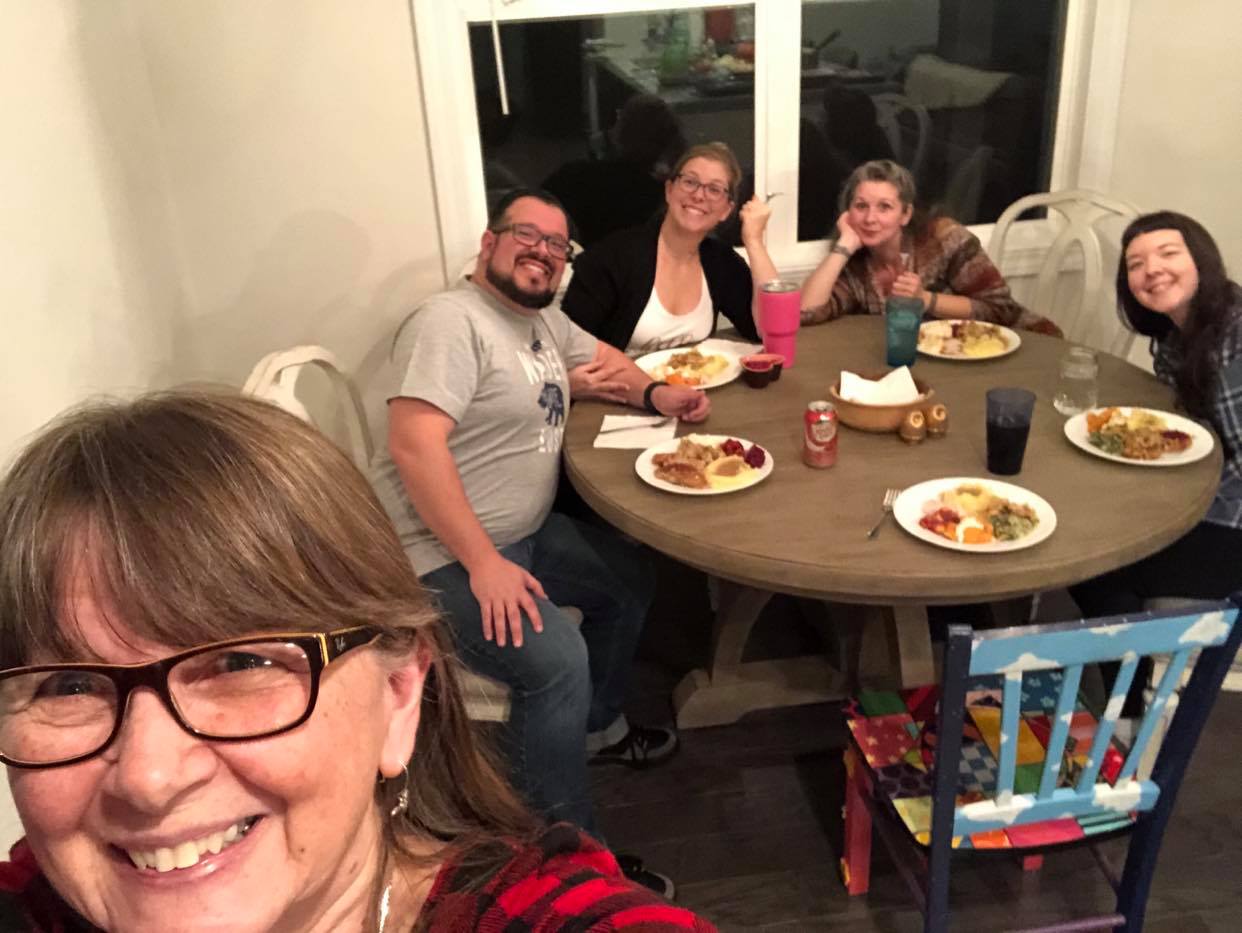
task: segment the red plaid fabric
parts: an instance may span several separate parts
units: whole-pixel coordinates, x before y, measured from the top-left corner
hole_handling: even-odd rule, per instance
[[[476,877],[451,859],[442,866],[414,929],[428,933],[458,933],[470,931],[610,933],[617,930],[626,933],[715,933],[717,927],[686,910],[671,905],[652,892],[625,879],[611,853],[569,824],[557,824],[543,833],[532,845],[514,845],[512,858],[487,878]],[[24,839],[12,848],[9,862],[0,862],[0,929],[6,933],[88,933],[95,929],[80,918],[55,893],[40,872]]]
[[[675,907],[652,892],[625,879],[611,853],[570,824],[556,824],[529,846],[515,848],[512,860],[483,883],[448,862],[441,869],[420,918],[420,928],[433,933],[456,933],[463,930],[502,931],[509,933],[546,933],[561,931],[648,933],[677,933],[681,931],[715,931],[717,927],[686,910]]]

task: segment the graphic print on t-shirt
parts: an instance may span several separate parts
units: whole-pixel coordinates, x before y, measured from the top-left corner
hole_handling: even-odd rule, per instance
[[[562,386],[567,377],[561,357],[555,346],[536,341],[530,348],[523,347],[517,350],[518,359],[530,385],[540,387],[535,399],[537,404],[544,412],[544,425],[540,431],[538,450],[543,453],[559,455],[561,446],[566,410]]]

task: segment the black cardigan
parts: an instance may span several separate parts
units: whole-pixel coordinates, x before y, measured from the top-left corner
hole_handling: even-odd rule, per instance
[[[607,343],[624,351],[649,300],[655,281],[658,233],[663,219],[662,214],[646,224],[614,233],[585,251],[574,263],[573,274],[562,301],[562,308],[569,317],[585,330]],[[759,339],[752,317],[753,286],[749,266],[729,246],[708,236],[700,245],[699,254],[714,311],[725,315],[743,336],[751,340]]]

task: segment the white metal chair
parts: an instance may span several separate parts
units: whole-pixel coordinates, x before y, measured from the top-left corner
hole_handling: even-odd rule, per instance
[[[931,130],[931,119],[927,107],[899,93],[887,92],[871,96],[876,109],[877,122],[887,137],[897,160],[911,171],[916,180],[921,179]],[[907,145],[901,117],[907,111],[914,116],[914,145]]]
[[[1064,331],[1068,339],[1124,357],[1128,354],[1134,336],[1115,317],[1113,288],[1105,284],[1112,279],[1111,270],[1106,275],[1099,226],[1109,222],[1118,228],[1107,237],[1110,245],[1118,242],[1122,225],[1139,214],[1138,207],[1084,188],[1025,196],[1010,205],[996,222],[987,251],[1002,273],[1006,239],[1014,223],[1024,212],[1046,207],[1057,232],[1038,273],[1032,298],[1025,303],[1033,310],[1054,320]],[[1082,255],[1081,284],[1075,300],[1061,301],[1061,279],[1070,250],[1077,245]]]

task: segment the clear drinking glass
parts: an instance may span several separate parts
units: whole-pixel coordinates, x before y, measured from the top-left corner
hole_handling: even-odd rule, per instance
[[[1098,364],[1095,352],[1086,347],[1070,347],[1060,361],[1058,386],[1052,402],[1057,411],[1064,415],[1071,416],[1095,408],[1098,402]]]

